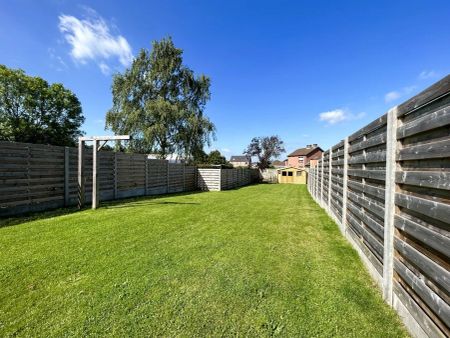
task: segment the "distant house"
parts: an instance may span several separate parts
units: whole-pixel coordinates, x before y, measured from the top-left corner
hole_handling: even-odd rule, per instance
[[[247,167],[251,166],[251,157],[243,155],[241,156],[231,156],[230,161],[230,162],[233,166],[234,167]]]
[[[283,161],[277,160],[276,160],[271,163],[273,167],[278,168],[283,168],[287,166],[287,159]]]
[[[316,144],[311,144],[303,148],[296,149],[296,150],[288,155],[288,159],[287,166],[296,168],[315,167],[323,152],[323,150]]]

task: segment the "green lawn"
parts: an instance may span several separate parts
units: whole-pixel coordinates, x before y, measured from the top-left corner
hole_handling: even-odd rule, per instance
[[[356,253],[341,235],[336,225],[310,198],[305,186],[285,185],[255,185],[236,190],[220,192],[198,193],[156,198],[143,198],[105,205],[96,211],[89,210],[34,220],[0,228],[0,336],[170,336],[254,336],[349,337],[401,337],[407,335],[396,314],[385,304]]]

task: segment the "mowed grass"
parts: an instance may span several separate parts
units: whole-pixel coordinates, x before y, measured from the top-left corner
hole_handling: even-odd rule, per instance
[[[310,198],[305,186],[285,185],[255,185],[236,190],[139,199],[104,205],[96,211],[89,210],[26,222],[0,229],[0,336],[244,336],[351,337],[402,337],[407,335],[394,311],[386,305],[355,252],[341,235],[336,225]]]

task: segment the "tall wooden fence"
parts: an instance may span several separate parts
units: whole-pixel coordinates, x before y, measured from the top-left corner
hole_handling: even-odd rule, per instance
[[[198,168],[198,185],[201,190],[208,191],[216,191],[232,189],[242,186],[250,184],[257,181],[259,178],[259,170],[255,169],[238,168],[238,169],[209,168],[208,168]]]
[[[370,272],[382,289],[385,300],[396,309],[413,335],[419,337],[450,337],[450,75],[442,80],[351,135],[325,152],[317,167],[310,170],[308,189],[313,197],[339,225],[342,232],[358,251]]]
[[[78,153],[76,148],[63,147],[0,141],[0,216],[5,216],[66,206],[76,205],[78,200],[78,184],[77,180],[78,160]],[[197,186],[197,167],[168,163],[168,161],[147,159],[147,155],[99,151],[99,171],[98,176],[101,201],[117,199],[128,197],[172,193],[195,190]],[[85,153],[84,176],[86,180],[85,189],[85,201],[90,203],[92,195],[92,150],[86,149]]]

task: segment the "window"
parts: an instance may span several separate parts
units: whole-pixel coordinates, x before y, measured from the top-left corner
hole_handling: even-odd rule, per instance
[[[302,172],[301,171],[297,171],[296,176],[302,176]]]
[[[287,172],[286,171],[282,171],[282,176],[287,176]]]
[[[288,176],[293,176],[293,172],[288,172]]]

